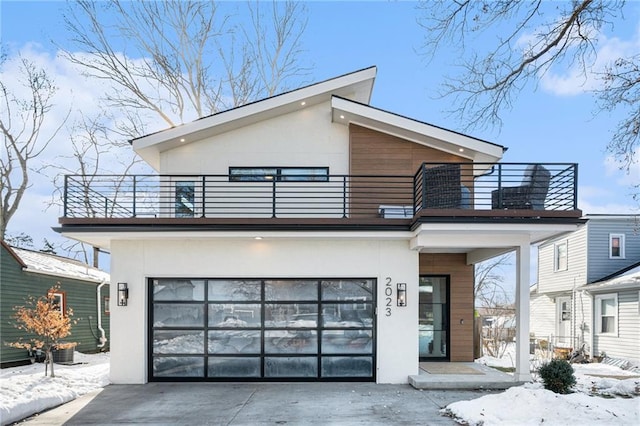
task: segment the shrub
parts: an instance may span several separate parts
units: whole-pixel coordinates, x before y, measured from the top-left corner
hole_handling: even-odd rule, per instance
[[[565,394],[569,393],[572,386],[576,384],[576,379],[574,375],[574,371],[571,365],[567,360],[559,359],[554,359],[542,365],[539,370],[539,374],[543,382],[545,389],[552,391],[556,393]]]

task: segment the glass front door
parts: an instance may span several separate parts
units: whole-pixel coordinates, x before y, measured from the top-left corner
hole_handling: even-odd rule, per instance
[[[449,277],[445,276],[421,276],[419,290],[419,355],[420,361],[440,360],[444,360],[448,359],[449,311],[448,299],[449,285]]]

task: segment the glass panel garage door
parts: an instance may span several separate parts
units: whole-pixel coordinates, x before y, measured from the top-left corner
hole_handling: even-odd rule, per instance
[[[261,280],[185,279],[150,279],[150,286],[149,380],[352,380],[375,381],[374,309],[375,279],[320,280],[296,279]]]

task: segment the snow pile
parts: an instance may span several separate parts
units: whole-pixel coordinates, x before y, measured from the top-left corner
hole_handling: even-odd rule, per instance
[[[24,366],[0,370],[0,416],[3,425],[8,424],[21,419],[72,400],[93,390],[101,388],[109,384],[109,354],[104,353],[90,355],[74,352],[74,358],[75,364],[67,366],[55,363],[54,370],[56,377],[44,377],[44,364],[40,363]]]
[[[603,425],[637,425],[640,420],[640,407],[639,398],[605,398],[598,396],[592,396],[579,392],[566,395],[560,395],[544,389],[541,384],[531,384],[511,388],[503,393],[484,396],[470,401],[460,401],[449,405],[440,412],[451,416],[461,423],[472,425],[553,425],[564,426],[574,424]]]

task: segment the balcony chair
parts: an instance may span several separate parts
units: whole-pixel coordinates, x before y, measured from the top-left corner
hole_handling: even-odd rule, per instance
[[[492,209],[519,209],[544,210],[544,204],[547,194],[550,182],[550,173],[544,166],[537,164],[526,167],[522,182],[520,186],[502,188],[492,191]]]
[[[465,186],[461,184],[461,170],[459,164],[443,164],[445,165],[428,168],[424,170],[424,192],[423,207],[427,209],[466,209],[471,208],[470,203],[470,191]]]

